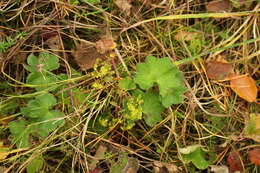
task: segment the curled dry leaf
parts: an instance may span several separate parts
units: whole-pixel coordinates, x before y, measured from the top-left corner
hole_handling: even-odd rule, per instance
[[[232,64],[218,61],[209,61],[208,63],[207,61],[206,68],[206,73],[209,79],[220,80],[226,79],[232,72],[233,74],[233,68]]]
[[[249,152],[249,160],[256,165],[259,165],[260,167],[260,148],[256,148],[258,149],[254,149],[250,151]]]
[[[231,172],[235,172],[238,171],[243,172],[243,166],[242,166],[243,164],[241,160],[240,161],[240,156],[238,152],[231,152],[228,157],[227,161],[229,165],[229,167]]]
[[[227,12],[231,11],[232,5],[230,1],[228,0],[215,0],[210,2],[206,5],[206,8],[209,13],[210,12],[214,12],[218,13],[223,12]]]
[[[230,82],[231,86],[231,89],[240,97],[244,99],[249,102],[256,102],[257,92],[257,90],[256,83],[252,77],[245,75],[232,75]]]
[[[129,0],[115,0],[114,2],[118,7],[119,8],[124,12],[127,16],[130,15],[131,10],[132,6],[128,1]]]

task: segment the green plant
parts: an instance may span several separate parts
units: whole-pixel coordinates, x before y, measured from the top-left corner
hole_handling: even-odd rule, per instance
[[[191,162],[199,169],[206,169],[211,163],[211,162],[206,160],[205,157],[206,152],[205,151],[200,145],[193,145],[184,148],[180,148],[179,150],[182,155],[182,158],[185,163],[187,163]]]
[[[59,76],[58,76],[51,72],[51,71],[55,70],[59,68],[59,61],[58,57],[49,53],[45,52],[41,52],[38,57],[33,54],[30,54],[27,59],[27,63],[29,64],[24,67],[30,72],[25,83],[33,85],[32,87],[34,87],[37,91],[48,90],[53,90],[57,88],[57,84],[55,83],[59,81]]]
[[[65,74],[56,75],[50,71],[58,69],[59,67],[58,57],[55,56],[46,52],[41,52],[38,57],[33,54],[30,54],[27,59],[28,64],[24,67],[30,72],[26,79],[27,84],[32,84],[32,87],[36,89],[36,91],[43,91],[32,99],[28,101],[27,106],[21,108],[20,110],[23,117],[15,121],[9,122],[9,128],[12,135],[12,142],[19,148],[25,148],[31,146],[30,140],[32,136],[34,137],[43,138],[49,135],[53,131],[57,129],[58,127],[63,126],[65,122],[63,118],[64,114],[58,110],[54,109],[54,107],[57,103],[57,100],[54,95],[48,92],[58,87],[59,86],[55,83],[60,80]]]
[[[128,101],[125,107],[125,111],[129,113],[122,117],[125,119],[127,129],[133,127],[133,123],[137,120],[142,118],[142,113],[140,117],[140,112],[144,113],[144,120],[149,126],[153,126],[162,120],[161,114],[165,108],[167,108],[174,104],[180,104],[183,100],[183,94],[186,90],[185,86],[183,82],[183,77],[181,72],[173,64],[169,58],[157,58],[153,56],[147,56],[145,62],[137,64],[137,71],[135,76],[133,80],[129,77],[124,78],[120,81],[119,86],[123,89],[127,91],[134,97],[140,100],[133,102],[133,98],[130,105]],[[138,114],[135,112],[139,112]],[[139,88],[136,87],[139,86]],[[131,116],[128,115],[131,114]]]
[[[61,112],[57,110],[53,109],[57,102],[56,98],[51,94],[49,93],[44,93],[46,94],[39,95],[34,98],[34,99],[29,101],[26,107],[21,108],[21,111],[22,115],[27,119],[22,119],[15,121],[9,123],[9,128],[13,137],[12,142],[19,148],[23,148],[30,147],[30,143],[29,140],[31,135],[36,137],[43,138],[49,135],[49,133],[53,131],[64,124],[64,121],[62,117],[65,115]]]

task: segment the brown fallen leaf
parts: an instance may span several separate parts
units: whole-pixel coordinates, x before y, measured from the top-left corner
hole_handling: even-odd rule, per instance
[[[77,63],[81,69],[82,70],[87,70],[93,68],[95,64],[97,59],[100,58],[100,59],[104,59],[106,58],[106,54],[102,54],[97,51],[94,44],[85,42],[79,42],[81,43],[77,45],[76,50],[72,51],[72,55],[73,55]]]
[[[115,0],[114,2],[118,7],[119,8],[124,12],[127,16],[130,15],[131,10],[132,6],[128,1],[129,0]]]
[[[116,47],[116,43],[111,39],[102,39],[98,41],[95,43],[95,46],[97,50],[100,54],[103,54],[107,52],[111,51]]]
[[[207,61],[206,68],[206,73],[209,79],[220,80],[226,79],[232,72],[233,74],[233,68],[232,64],[218,61],[209,61],[208,63]]]
[[[210,12],[217,12],[215,13],[227,12],[231,11],[232,5],[230,1],[228,0],[216,0],[209,2],[206,6],[207,11]]]
[[[122,172],[127,173],[137,173],[137,172],[139,168],[139,160],[135,158],[131,157],[129,157],[127,163],[127,164],[122,171]]]
[[[229,165],[230,170],[231,172],[235,172],[238,171],[243,172],[243,166],[242,166],[243,164],[241,160],[240,159],[239,153],[237,152],[231,152],[228,157],[227,161]]]
[[[250,151],[249,152],[249,159],[253,164],[258,165],[260,166],[260,148],[255,148],[257,149],[254,149]]]
[[[51,50],[52,48],[54,52],[56,50],[61,50],[62,48],[62,47],[59,35],[55,35],[57,36],[51,37],[50,38],[46,40],[45,44],[48,45],[48,46]]]
[[[257,94],[257,88],[256,83],[252,77],[245,75],[237,75],[233,74],[230,81],[231,89],[240,97],[249,102],[256,102]]]
[[[155,173],[179,173],[179,171],[176,165],[169,163],[165,163],[157,161],[156,161],[152,164],[154,165],[154,169]]]

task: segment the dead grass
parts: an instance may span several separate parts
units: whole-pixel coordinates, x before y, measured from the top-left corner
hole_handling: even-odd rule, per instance
[[[11,46],[4,52],[0,54],[1,69],[0,82],[9,84],[9,88],[0,89],[1,104],[8,104],[9,100],[16,98],[20,99],[19,106],[25,105],[25,100],[35,94],[25,81],[27,73],[23,68],[24,60],[19,61],[22,53],[40,52],[44,50],[57,53],[60,59],[61,67],[57,73],[65,71],[70,78],[63,82],[70,85],[65,90],[80,87],[87,96],[81,106],[73,102],[69,109],[61,100],[58,107],[66,114],[66,125],[60,129],[55,131],[45,139],[34,141],[34,147],[18,150],[10,142],[10,133],[6,124],[1,123],[0,138],[14,152],[1,162],[1,166],[6,172],[23,172],[31,161],[37,156],[43,154],[45,161],[44,172],[88,172],[88,165],[94,162],[93,155],[100,144],[107,146],[109,153],[97,163],[97,167],[103,168],[105,172],[109,172],[109,168],[114,164],[111,160],[117,158],[119,151],[127,152],[132,156],[138,158],[140,165],[139,172],[152,172],[154,161],[166,162],[177,166],[180,172],[191,172],[196,170],[191,164],[185,164],[180,158],[179,148],[195,144],[200,144],[211,153],[217,154],[213,164],[227,165],[227,157],[231,151],[239,151],[244,162],[243,168],[245,172],[260,172],[258,168],[248,161],[246,153],[249,149],[260,145],[252,140],[245,138],[243,134],[246,119],[250,113],[260,113],[259,105],[252,103],[248,103],[235,95],[226,82],[212,82],[205,76],[205,62],[220,55],[236,67],[236,71],[242,74],[250,74],[259,86],[260,70],[259,44],[260,38],[259,23],[259,5],[256,1],[250,8],[235,9],[229,13],[205,13],[205,7],[206,1],[170,1],[164,4],[157,5],[153,3],[144,4],[140,1],[133,2],[133,12],[128,16],[119,9],[110,1],[103,1],[97,5],[82,3],[78,6],[71,5],[66,1],[32,1],[28,0],[0,2],[0,38],[2,42],[7,36],[14,38],[23,31],[26,35],[16,39],[15,44]],[[118,95],[117,85],[119,78],[129,74],[133,75],[138,62],[142,62],[147,55],[153,55],[157,57],[171,57],[185,75],[185,83],[188,89],[185,95],[185,100],[183,104],[172,106],[163,113],[164,120],[151,129],[142,121],[138,121],[134,129],[127,131],[121,130],[119,121],[100,134],[96,128],[91,126],[92,121],[97,121],[98,117],[105,113],[118,119],[122,106],[124,95]],[[100,39],[104,33],[110,34],[117,44],[114,67],[113,81],[104,85],[101,89],[90,88],[96,80],[89,72],[82,72],[82,77],[73,77],[72,69],[81,70],[71,54],[79,41],[94,42]],[[194,51],[187,41],[177,41],[174,36],[182,30],[200,33],[203,42],[194,44],[202,44]],[[47,32],[56,32],[61,43],[60,49],[55,51],[46,46],[43,36]],[[10,117],[14,119],[20,116],[18,108],[15,112],[7,115],[0,115],[1,119]],[[68,99],[73,99],[74,95],[70,95]]]

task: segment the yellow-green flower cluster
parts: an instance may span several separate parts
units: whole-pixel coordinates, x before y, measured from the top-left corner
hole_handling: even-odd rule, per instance
[[[141,98],[137,97],[133,97],[129,99],[128,100],[125,107],[127,113],[123,114],[124,121],[124,125],[123,129],[125,130],[129,130],[130,129],[135,125],[135,121],[138,120],[142,119],[142,109],[141,105],[143,101]]]

